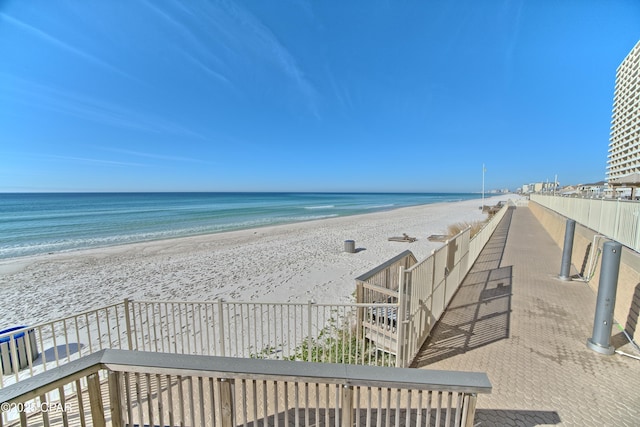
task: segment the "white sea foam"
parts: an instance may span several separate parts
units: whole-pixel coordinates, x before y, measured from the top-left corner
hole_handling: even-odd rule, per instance
[[[187,193],[143,194],[110,194],[10,195],[3,198],[3,207],[6,211],[0,222],[3,240],[0,244],[0,259],[20,256],[123,244],[252,228],[388,210],[404,206],[441,202],[447,199],[465,199],[456,194],[395,195],[387,194],[335,194],[301,193],[291,194],[233,193],[191,194]]]
[[[306,209],[310,209],[308,210],[319,209],[328,209],[335,208],[335,205],[322,205],[318,206],[307,206],[303,208]]]

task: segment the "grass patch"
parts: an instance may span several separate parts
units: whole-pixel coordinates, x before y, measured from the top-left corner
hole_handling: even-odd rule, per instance
[[[250,358],[261,359],[281,359],[293,361],[307,361],[325,363],[388,366],[395,366],[395,356],[377,349],[375,345],[358,333],[356,327],[338,326],[335,319],[330,319],[329,324],[322,329],[317,337],[307,337],[294,351],[289,357],[282,357],[274,347],[268,347],[257,353],[251,354]]]
[[[335,323],[331,322],[331,324],[323,329],[317,338],[308,338],[303,341],[302,345],[297,348],[294,354],[288,360],[310,361],[315,362],[366,365],[391,366],[395,366],[395,356],[380,351],[368,340],[358,336],[355,329],[335,327]]]

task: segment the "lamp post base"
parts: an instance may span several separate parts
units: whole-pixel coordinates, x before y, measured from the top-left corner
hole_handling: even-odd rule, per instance
[[[615,349],[613,346],[605,347],[599,345],[593,342],[590,337],[587,341],[587,348],[588,348],[598,353],[605,355],[612,355],[615,353]]]

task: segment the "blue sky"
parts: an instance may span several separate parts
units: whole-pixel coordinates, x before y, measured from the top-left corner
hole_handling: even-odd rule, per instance
[[[257,1],[93,0],[0,0],[0,191],[481,191],[483,162],[486,166],[486,188],[515,188],[526,182],[553,180],[556,173],[562,185],[604,180],[616,68],[640,38],[640,1],[467,0],[463,1],[315,1],[297,0]]]

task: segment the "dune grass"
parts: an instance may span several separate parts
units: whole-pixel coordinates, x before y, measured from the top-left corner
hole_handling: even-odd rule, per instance
[[[469,227],[471,226],[470,237],[474,237],[482,228],[486,224],[487,220],[483,221],[465,222],[459,222],[449,225],[447,231],[449,238],[453,237]]]

